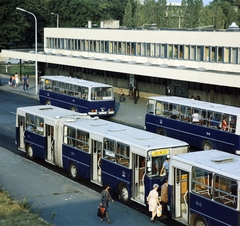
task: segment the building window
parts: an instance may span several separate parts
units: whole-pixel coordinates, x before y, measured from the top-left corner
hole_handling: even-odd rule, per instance
[[[140,56],[141,52],[140,53],[141,49],[141,44],[140,43],[136,43],[136,55],[139,56]]]
[[[196,51],[196,60],[199,61],[201,60],[201,46],[197,46]]]
[[[211,62],[215,62],[216,60],[216,47],[211,47],[211,60],[210,58]]]
[[[160,57],[160,44],[155,44],[154,48],[155,52],[155,57],[158,57],[156,58]]]
[[[223,63],[229,63],[230,51],[229,47],[224,47],[224,54]]]
[[[178,45],[173,45],[173,58],[176,59],[177,59],[178,55]]]
[[[231,63],[232,63],[236,64],[237,60],[237,48],[231,48]]]
[[[167,46],[168,50],[168,56],[167,57],[169,58],[173,58],[173,45],[172,44],[168,44]]]
[[[222,47],[218,47],[218,58],[217,56],[218,62],[223,62],[222,53],[223,55],[223,48]]]
[[[145,50],[146,43],[141,43],[141,56],[145,56],[146,55]]]
[[[195,46],[190,46],[190,60],[195,60]]]
[[[189,46],[184,45],[184,60],[189,60],[190,59],[189,54],[190,50],[188,49],[190,49]]]

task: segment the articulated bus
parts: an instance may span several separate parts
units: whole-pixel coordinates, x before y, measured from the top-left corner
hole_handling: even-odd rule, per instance
[[[114,97],[113,88],[111,85],[94,82],[81,79],[74,78],[62,76],[42,76],[40,81],[39,92],[39,100],[41,104],[52,105],[82,113],[87,113],[88,115],[106,117],[113,116],[115,111],[115,101]]]
[[[240,224],[240,156],[216,150],[203,150],[175,156],[171,157],[170,163],[168,183],[169,203],[172,218],[186,225],[201,226],[239,226]]]
[[[161,165],[165,160],[167,155],[173,156],[174,155],[188,152],[189,145],[184,142],[138,129],[90,116],[49,105],[39,105],[41,106],[22,107],[17,109],[16,120],[16,142],[19,150],[26,152],[27,157],[31,159],[38,158],[50,163],[63,169],[70,173],[70,177],[76,180],[80,178],[84,178],[100,186],[107,184],[111,186],[112,191],[118,193],[122,200],[126,203],[131,200],[146,206],[146,198],[154,183],[162,184],[165,176],[158,174],[154,163],[157,157]]]
[[[149,97],[147,111],[145,119],[145,127],[147,131],[153,132],[187,142],[192,147],[205,150],[216,149],[235,154],[240,154],[240,108],[196,100],[185,98],[170,96],[158,96],[156,97]]]

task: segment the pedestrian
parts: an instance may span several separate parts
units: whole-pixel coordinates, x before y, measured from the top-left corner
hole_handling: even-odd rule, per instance
[[[122,87],[121,87],[119,91],[119,100],[120,104],[124,103],[124,99],[125,101],[124,97],[125,99],[124,95]]]
[[[133,99],[133,87],[131,83],[129,86],[129,93],[130,99]]]
[[[27,86],[28,82],[28,79],[26,75],[24,75],[23,80],[23,89],[25,92],[28,88]]]
[[[167,202],[168,204],[168,180],[169,179],[165,178],[165,182],[161,187],[161,197],[162,213],[162,219],[167,219],[168,217]]]
[[[12,86],[12,76],[10,74],[9,82],[9,86]]]
[[[168,176],[169,169],[170,155],[167,155],[166,160],[164,162],[160,172],[160,177],[163,173],[165,169],[166,175],[167,178]]]
[[[15,75],[13,73],[12,78],[12,87],[15,88],[16,88],[16,84]]]
[[[109,205],[109,201],[113,201],[111,202],[114,203],[114,201],[110,195],[109,192],[110,187],[109,185],[105,185],[103,191],[101,193],[101,204],[100,204],[104,209],[105,207],[105,214],[107,215],[105,215],[107,218],[107,222],[110,223],[111,223],[111,221],[109,217],[108,209]],[[100,218],[101,221],[104,221],[104,218]]]
[[[18,73],[16,71],[15,76],[16,86],[18,86],[19,82]]]
[[[158,184],[154,184],[153,187],[154,188],[150,191],[148,196],[147,199],[149,207],[149,211],[152,212],[152,216],[150,220],[153,222],[156,220],[154,219],[157,213],[157,209],[158,205],[160,205],[159,199],[158,196],[159,196],[157,191],[159,187],[159,185]]]

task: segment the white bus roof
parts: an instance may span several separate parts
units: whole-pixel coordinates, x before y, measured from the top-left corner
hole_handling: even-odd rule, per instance
[[[75,78],[68,77],[59,75],[60,76],[54,76],[48,75],[50,76],[41,76],[41,78],[48,79],[52,79],[50,80],[62,82],[70,84],[83,86],[88,87],[94,87],[92,88],[99,87],[112,87],[111,85],[107,84],[100,83],[86,80]]]
[[[170,164],[174,165],[176,167],[176,161],[196,167],[198,167],[202,169],[206,169],[208,171],[213,172],[229,177],[239,180],[240,180],[240,156],[232,154],[217,150],[206,150],[204,151],[199,151],[172,156]]]
[[[148,98],[151,99],[160,101],[169,102],[175,104],[193,107],[196,108],[210,110],[208,111],[222,112],[227,114],[240,115],[240,108],[232,106],[224,105],[219,104],[215,103],[208,102],[190,99],[191,98],[186,98],[171,96],[154,96]]]
[[[163,136],[143,130],[124,125],[109,121],[100,119],[97,117],[93,118],[87,115],[79,113],[53,106],[45,105],[38,105],[40,106],[23,107],[17,109],[17,113],[24,116],[24,111],[34,115],[39,116],[45,119],[45,121],[52,121],[58,122],[61,118],[61,123],[75,128],[83,130],[92,134],[100,135],[129,145],[134,146],[138,149],[139,147],[139,154],[144,156],[146,150],[152,149],[176,147],[188,146],[188,144],[182,141],[167,137]],[[78,117],[77,121],[74,122],[69,120]]]

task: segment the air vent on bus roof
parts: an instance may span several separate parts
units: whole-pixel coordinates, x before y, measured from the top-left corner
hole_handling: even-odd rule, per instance
[[[210,160],[213,162],[227,162],[234,161],[234,158],[229,158],[231,157],[227,158],[223,158],[225,157],[221,158],[218,158]]]
[[[54,108],[50,107],[45,107],[43,108],[38,109],[40,110],[52,110]]]
[[[126,129],[124,129],[118,128],[120,129],[116,128],[112,128],[114,129],[109,129],[110,132],[117,132],[122,131],[126,131]]]
[[[135,137],[136,139],[141,140],[145,140],[154,139],[156,137]]]

